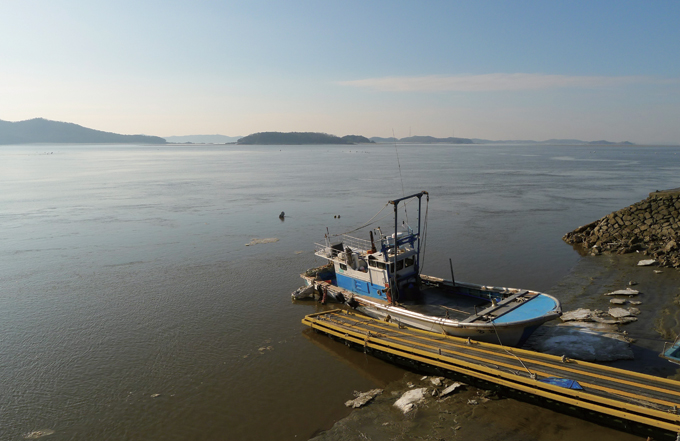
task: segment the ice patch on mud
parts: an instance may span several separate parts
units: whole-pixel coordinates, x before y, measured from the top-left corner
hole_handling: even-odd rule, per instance
[[[400,409],[404,413],[408,412],[414,408],[416,404],[423,402],[425,399],[425,394],[428,388],[420,388],[406,391],[394,404],[394,406]]]
[[[23,435],[24,440],[25,439],[38,439],[45,436],[51,435],[55,433],[55,431],[51,429],[40,429],[42,430],[37,430],[29,432]]]
[[[265,244],[277,242],[280,240],[277,238],[266,238],[260,239],[254,238],[248,243],[244,245],[249,246],[259,244]]]
[[[619,331],[617,326],[609,324],[570,322],[555,326],[544,326],[531,336],[525,347],[541,352],[558,356],[564,355],[568,358],[586,361],[609,361],[634,359],[634,355],[630,345],[630,339],[624,334]]]

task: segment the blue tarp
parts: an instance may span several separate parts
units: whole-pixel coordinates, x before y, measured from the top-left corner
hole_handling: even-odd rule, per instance
[[[542,382],[562,387],[570,389],[583,390],[583,389],[577,381],[569,379],[552,377],[542,379],[538,381]]]

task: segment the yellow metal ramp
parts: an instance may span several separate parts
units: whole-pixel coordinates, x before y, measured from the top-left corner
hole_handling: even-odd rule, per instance
[[[561,405],[620,420],[624,429],[629,423],[659,429],[674,439],[680,432],[680,382],[663,378],[576,360],[571,360],[527,350],[471,341],[451,336],[402,327],[343,310],[334,310],[306,316],[301,322],[305,325],[356,346],[363,347],[366,352],[375,352],[404,361],[449,372],[507,388],[518,393],[557,403]],[[573,389],[540,381],[553,378],[575,380],[583,389]]]

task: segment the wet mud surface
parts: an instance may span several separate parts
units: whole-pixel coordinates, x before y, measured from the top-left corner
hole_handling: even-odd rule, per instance
[[[329,430],[321,433],[311,439],[315,441],[368,440],[437,440],[467,440],[552,441],[581,439],[585,440],[616,441],[640,440],[639,437],[604,427],[510,398],[497,397],[488,391],[467,386],[442,399],[429,397],[405,415],[393,405],[409,387],[428,387],[428,391],[432,389],[429,379],[422,380],[422,375],[407,372],[402,379],[391,384],[367,406],[353,411],[349,416],[339,421]]]

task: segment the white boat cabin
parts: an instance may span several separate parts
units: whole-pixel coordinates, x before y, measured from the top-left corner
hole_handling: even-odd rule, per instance
[[[387,289],[395,273],[394,238],[380,235],[380,250],[377,250],[371,241],[360,239],[342,234],[342,240],[332,245],[328,239],[326,245],[316,244],[316,255],[325,259],[333,264],[334,278],[326,281],[334,285],[349,291],[374,298],[389,301]],[[415,282],[417,274],[418,258],[417,252],[411,244],[403,240],[412,233],[399,233],[399,245],[396,260],[396,276],[400,287],[407,283]]]

